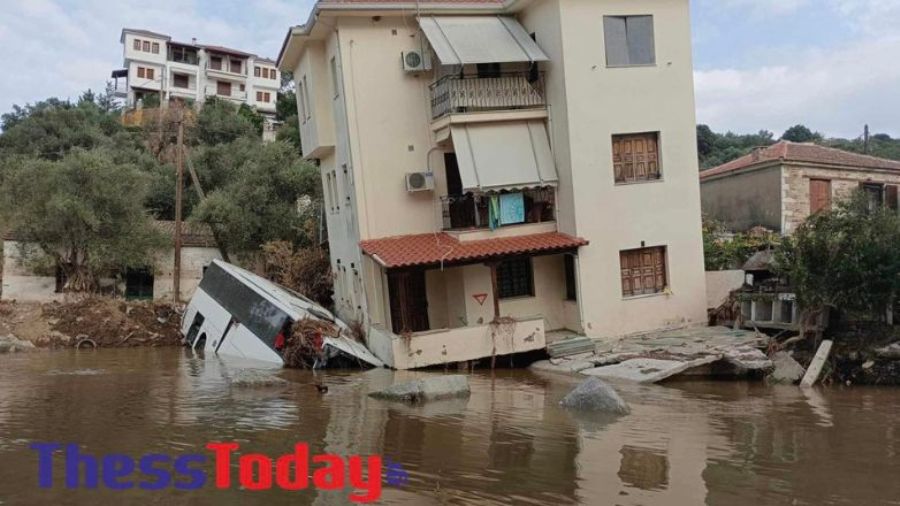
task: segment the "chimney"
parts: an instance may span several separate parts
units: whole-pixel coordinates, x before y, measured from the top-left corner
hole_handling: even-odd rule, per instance
[[[198,38],[194,37],[190,40],[192,41],[192,45],[197,45],[197,39]]]
[[[763,146],[759,146],[752,149],[752,161],[756,162],[760,160],[761,154],[761,152],[767,147]]]

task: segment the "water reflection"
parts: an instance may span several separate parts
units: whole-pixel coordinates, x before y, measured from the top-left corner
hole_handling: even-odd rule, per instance
[[[60,486],[48,491],[37,488],[37,458],[26,446],[32,441],[78,442],[84,452],[96,454],[196,453],[210,440],[235,440],[246,450],[281,455],[296,442],[308,442],[313,453],[380,454],[402,464],[410,477],[404,488],[385,488],[384,504],[895,504],[900,495],[897,427],[900,402],[899,390],[869,388],[806,390],[741,383],[688,383],[663,386],[620,385],[620,392],[632,405],[632,415],[613,418],[562,411],[557,403],[574,384],[572,379],[540,376],[523,371],[500,371],[472,376],[472,397],[411,406],[370,399],[366,394],[391,383],[416,377],[419,373],[380,371],[313,374],[305,371],[275,371],[289,383],[283,386],[251,389],[229,386],[236,364],[213,359],[204,360],[180,349],[41,353],[0,358],[0,501],[4,504],[76,504],[153,502],[163,504],[345,504],[347,493],[217,490],[209,483],[201,492],[69,491]],[[329,392],[321,395],[313,386],[317,382],[327,383]]]

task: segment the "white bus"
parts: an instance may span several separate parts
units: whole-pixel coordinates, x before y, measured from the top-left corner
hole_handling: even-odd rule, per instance
[[[280,365],[284,363],[279,349],[284,343],[278,343],[289,331],[293,323],[304,318],[315,318],[333,323],[340,333],[334,336],[323,336],[324,356],[347,355],[377,368],[384,365],[361,344],[348,337],[348,327],[330,312],[305,297],[231,264],[216,260],[207,269],[183,316],[181,330],[187,345],[193,349],[215,354],[256,360]]]

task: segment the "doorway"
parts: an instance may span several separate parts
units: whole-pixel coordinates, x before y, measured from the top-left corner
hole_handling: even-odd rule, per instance
[[[419,270],[417,271],[391,272],[388,277],[392,329],[395,334],[414,333],[430,330],[425,275],[425,271]]]
[[[126,270],[125,279],[125,298],[131,300],[152,300],[154,296],[154,275],[152,269],[147,268],[134,269],[130,268]]]

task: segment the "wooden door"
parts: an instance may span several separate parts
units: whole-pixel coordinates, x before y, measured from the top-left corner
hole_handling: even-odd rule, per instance
[[[896,211],[898,210],[898,204],[900,204],[898,201],[898,185],[887,185],[885,188],[885,205],[890,209]]]
[[[613,136],[613,159],[615,182],[622,183],[660,179],[658,139],[658,134],[654,133],[645,134]]]
[[[810,186],[809,190],[810,198],[810,215],[815,214],[821,211],[827,211],[831,209],[831,181],[822,179],[810,179]]]
[[[655,247],[621,252],[620,257],[623,296],[629,297],[663,292],[667,285],[667,274],[665,257],[666,251],[665,247]]]
[[[422,332],[430,329],[425,276],[425,271],[389,272],[388,279],[392,329],[395,334]]]

